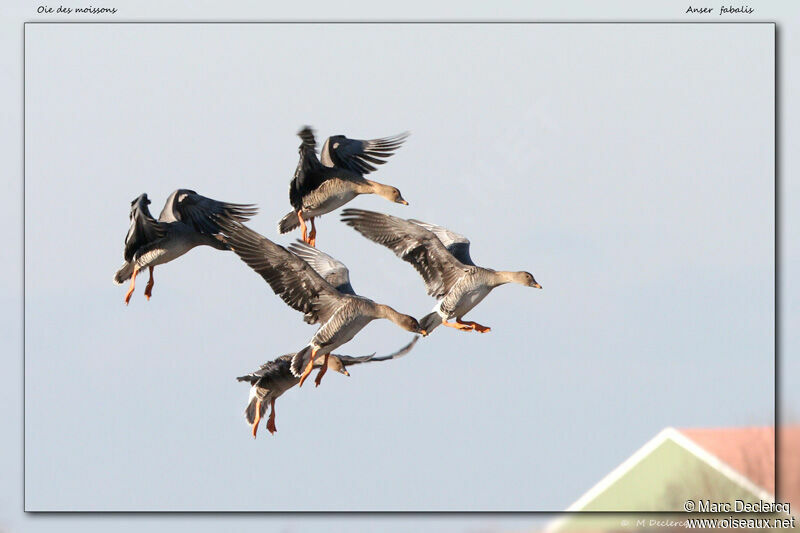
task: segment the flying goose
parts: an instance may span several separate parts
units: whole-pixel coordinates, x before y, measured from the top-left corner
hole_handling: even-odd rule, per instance
[[[254,206],[221,202],[202,196],[191,190],[179,188],[169,196],[157,220],[150,214],[148,206],[151,202],[145,192],[131,202],[130,225],[125,241],[124,252],[125,263],[114,276],[114,282],[119,285],[130,279],[130,286],[124,300],[127,305],[134,291],[136,277],[141,269],[148,268],[150,277],[144,293],[149,301],[154,283],[153,275],[154,267],[176,259],[198,245],[208,245],[220,250],[230,249],[219,232],[218,220],[246,221],[258,211]]]
[[[256,437],[259,423],[268,408],[272,408],[266,426],[269,432],[274,434],[277,430],[275,423],[275,401],[285,392],[299,383],[300,379],[291,372],[291,361],[297,353],[290,353],[279,357],[260,366],[258,370],[243,376],[237,377],[237,381],[245,381],[250,383],[251,387],[247,406],[245,410],[245,418],[252,428],[252,436]],[[351,365],[388,360],[398,358],[408,353],[420,337],[415,335],[412,341],[398,351],[386,356],[376,357],[374,353],[367,356],[355,357],[343,355],[330,354],[327,365],[330,369],[348,376],[350,375],[346,368]],[[317,368],[323,364],[318,358],[313,365]]]
[[[426,335],[415,318],[398,312],[392,308],[355,294],[350,283],[348,270],[341,262],[299,241],[291,246],[292,251],[280,246],[240,223],[228,221],[223,226],[228,242],[236,254],[249,266],[264,278],[275,293],[291,307],[304,313],[304,320],[310,324],[320,324],[319,328],[308,344],[292,358],[290,370],[294,375],[301,378],[298,386],[302,386],[313,367],[317,356],[326,356],[314,383],[318,386],[328,367],[328,356],[330,352],[348,342],[372,320],[386,318],[409,332]]]
[[[316,244],[316,231],[314,218],[335,210],[361,194],[376,194],[392,202],[408,205],[397,188],[366,179],[363,176],[375,170],[375,165],[381,165],[400,147],[409,133],[371,140],[350,139],[342,135],[330,136],[324,143],[320,158],[316,155],[316,142],[313,131],[306,125],[298,134],[302,140],[299,150],[300,158],[289,188],[289,197],[293,210],[285,215],[278,223],[278,231],[283,234],[301,226],[302,240],[312,246]],[[310,219],[312,232],[307,232],[306,223]]]
[[[347,209],[342,212],[341,219],[367,238],[392,250],[396,255],[412,265],[424,279],[428,294],[436,298],[438,302],[433,311],[420,320],[420,326],[429,333],[440,324],[465,331],[489,332],[490,328],[471,321],[462,321],[463,316],[472,309],[496,287],[511,282],[541,289],[540,285],[529,272],[496,271],[474,265],[469,253],[470,240],[443,227],[411,219],[407,220],[375,212],[357,209]],[[447,322],[454,317],[456,322]]]

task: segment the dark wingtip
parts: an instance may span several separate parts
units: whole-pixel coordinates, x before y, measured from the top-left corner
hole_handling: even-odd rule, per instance
[[[411,132],[407,130],[397,134],[390,138],[393,142],[398,143],[398,146],[404,142],[409,136],[410,138]]]
[[[224,212],[220,215],[216,215],[216,220],[228,219],[240,222],[245,222],[247,221],[258,213],[258,207],[254,204],[232,204],[228,203],[224,205]]]
[[[302,139],[302,146],[311,147],[316,147],[316,142],[314,134],[314,130],[310,126],[306,125],[298,131],[297,135]]]
[[[230,239],[235,237],[238,232],[244,231],[248,228],[241,221],[234,217],[231,217],[224,214],[213,214],[212,219],[222,233]],[[229,240],[224,243],[230,245]]]
[[[389,218],[390,220],[392,216],[377,212],[355,208],[347,208],[342,211],[340,217],[341,221],[350,226],[355,228],[358,222],[365,223],[374,223]]]
[[[131,204],[131,207],[135,206],[137,203],[142,202],[146,205],[148,205],[151,203],[148,197],[147,193],[142,193],[131,201],[130,206]]]
[[[380,213],[372,211],[355,208],[345,208],[341,213],[340,217],[343,219],[346,217],[357,217],[365,215],[375,215]]]

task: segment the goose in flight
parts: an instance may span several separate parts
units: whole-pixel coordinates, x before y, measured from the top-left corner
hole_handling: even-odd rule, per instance
[[[220,250],[230,249],[219,232],[218,220],[246,221],[258,211],[253,205],[226,203],[207,198],[187,189],[178,189],[170,195],[157,220],[150,214],[148,206],[151,202],[146,194],[142,194],[131,202],[130,225],[125,241],[124,252],[124,263],[114,276],[114,282],[119,285],[130,279],[130,285],[124,301],[128,304],[134,291],[136,277],[141,269],[149,268],[149,278],[144,295],[150,299],[154,282],[153,275],[154,267],[174,260],[198,245],[208,245]]]
[[[306,125],[298,134],[302,140],[299,149],[300,158],[289,188],[289,197],[293,210],[285,215],[278,223],[278,231],[283,234],[301,226],[302,240],[312,246],[316,244],[316,231],[314,218],[335,210],[361,194],[376,194],[392,202],[408,205],[397,188],[366,179],[364,175],[376,170],[375,165],[382,165],[400,147],[409,133],[371,140],[350,139],[342,135],[330,136],[324,143],[319,159],[316,153],[316,142],[313,131]],[[311,232],[307,232],[306,220],[311,222]]]
[[[342,212],[342,220],[367,238],[392,250],[396,255],[412,265],[423,278],[429,295],[435,297],[438,301],[432,312],[420,319],[420,326],[429,333],[440,324],[464,331],[488,332],[492,328],[470,321],[462,321],[463,316],[484,299],[494,288],[507,283],[516,283],[535,288],[542,288],[529,272],[497,271],[475,265],[469,254],[470,240],[443,227],[411,219],[407,220],[380,213],[357,209],[347,209]],[[454,317],[456,322],[447,322]]]
[[[273,435],[277,430],[275,423],[275,402],[284,393],[299,383],[300,379],[291,372],[291,362],[296,354],[290,353],[279,357],[260,366],[258,370],[236,379],[240,381],[245,381],[251,384],[250,393],[247,406],[245,410],[245,418],[252,428],[252,436],[256,437],[259,423],[269,407],[270,413],[266,426],[268,431]],[[374,354],[358,357],[330,354],[327,364],[328,368],[349,377],[348,366],[370,362],[384,361],[398,358],[408,353],[420,337],[416,335],[410,343],[394,353],[376,358]],[[322,362],[318,358],[314,364],[315,368],[321,366]]]
[[[302,386],[313,367],[318,356],[325,356],[315,381],[317,387],[328,368],[329,353],[353,339],[358,332],[375,319],[388,319],[406,331],[426,335],[415,318],[398,312],[392,308],[355,294],[350,283],[349,272],[345,265],[328,255],[299,241],[287,249],[273,242],[240,223],[228,221],[222,226],[228,242],[234,251],[244,262],[265,279],[272,289],[287,305],[304,314],[304,320],[310,324],[320,324],[319,328],[306,347],[293,356],[290,368],[293,375],[300,378],[298,386]]]

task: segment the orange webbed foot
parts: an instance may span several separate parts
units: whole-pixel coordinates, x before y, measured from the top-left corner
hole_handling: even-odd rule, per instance
[[[321,383],[322,378],[325,373],[327,369],[327,367],[323,366],[318,372],[318,373],[315,379],[315,387],[318,387]]]
[[[300,381],[298,386],[301,388],[305,381],[310,374],[313,368],[313,365],[317,350],[315,348],[312,352],[310,359],[305,368],[301,376]]]
[[[472,331],[473,327],[465,323],[458,322],[452,323],[447,321],[443,319],[442,321],[442,325],[456,329],[462,331]]]
[[[311,365],[309,364],[301,376],[298,386],[302,387],[304,383],[311,371]]]
[[[149,269],[149,279],[146,286],[144,294],[148,302],[152,294],[152,289],[154,284],[153,271],[154,267],[150,266]]]
[[[308,243],[310,246],[315,247],[316,241],[316,230],[315,225],[314,218],[310,218],[311,224],[311,230],[308,236]]]
[[[125,304],[128,305],[134,291],[135,287],[135,280],[137,275],[139,271],[138,266],[134,266],[134,268],[131,277],[131,281],[128,292],[126,293],[125,300]]]
[[[297,211],[297,214],[301,229],[302,237],[302,241],[309,245],[309,240],[307,226],[305,221],[302,216],[302,211]]]
[[[270,403],[271,410],[270,415],[267,422],[267,430],[271,433],[269,434],[274,434],[277,430],[275,423],[275,399],[273,398]]]
[[[491,328],[487,326],[484,326],[475,322],[470,321],[462,322],[459,321],[459,323],[469,326],[472,329],[480,333],[485,333],[491,331]]]
[[[320,385],[322,378],[326,372],[328,367],[329,354],[325,354],[323,362],[315,380],[315,386],[317,387]]]

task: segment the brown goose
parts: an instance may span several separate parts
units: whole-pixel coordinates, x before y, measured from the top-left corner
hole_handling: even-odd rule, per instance
[[[307,346],[293,356],[290,369],[295,376],[300,377],[300,387],[313,369],[316,356],[326,356],[315,381],[319,385],[328,367],[328,356],[330,352],[353,339],[357,333],[373,320],[383,318],[391,321],[408,332],[425,334],[415,318],[398,312],[392,308],[355,294],[350,283],[348,270],[343,264],[330,256],[298,241],[290,251],[237,222],[228,222],[223,225],[223,229],[234,252],[247,264],[264,278],[274,291],[291,307],[304,313],[304,320],[310,324],[320,324],[319,328]],[[311,266],[303,257],[312,261]]]
[[[392,202],[408,205],[397,188],[366,179],[363,176],[375,170],[375,165],[381,165],[400,147],[409,133],[384,138],[369,140],[350,139],[342,135],[330,137],[324,143],[320,158],[316,154],[316,140],[310,127],[306,126],[298,134],[302,140],[299,150],[300,158],[289,188],[289,197],[293,210],[285,215],[278,223],[278,231],[283,234],[301,226],[302,240],[315,247],[316,231],[314,218],[335,210],[361,194],[376,194]],[[311,222],[311,232],[307,233],[306,220]]]
[[[252,436],[256,437],[258,426],[268,407],[271,409],[267,424],[267,430],[274,434],[277,430],[275,423],[275,401],[284,393],[299,383],[300,379],[291,372],[291,361],[296,354],[290,353],[279,357],[260,366],[258,370],[236,379],[240,381],[247,381],[251,386],[247,407],[245,411],[245,418],[252,428]],[[378,362],[398,358],[408,353],[420,337],[416,335],[411,342],[396,352],[385,356],[375,357],[375,354],[358,357],[330,354],[327,364],[329,369],[349,376],[348,366],[370,362]],[[313,366],[318,367],[323,364],[318,358]]]
[[[420,320],[420,326],[429,333],[440,324],[464,331],[488,332],[492,328],[470,321],[462,321],[463,316],[484,299],[494,288],[507,283],[516,283],[535,288],[542,288],[529,272],[497,271],[477,266],[473,263],[469,254],[470,240],[443,227],[415,220],[406,220],[385,214],[356,209],[345,209],[342,214],[342,220],[367,238],[390,249],[399,257],[413,265],[423,278],[429,295],[439,300],[432,312]],[[454,317],[456,322],[447,322]]]
[[[174,260],[198,245],[208,245],[220,250],[230,250],[219,232],[218,221],[246,221],[258,211],[251,205],[221,202],[202,196],[191,190],[179,188],[170,195],[157,220],[150,214],[148,206],[151,202],[144,193],[131,202],[130,225],[125,241],[124,255],[125,263],[114,276],[114,282],[119,285],[130,278],[131,282],[124,302],[128,304],[135,288],[135,279],[140,269],[149,268],[150,277],[144,293],[149,301],[154,283],[153,275],[154,267]]]

